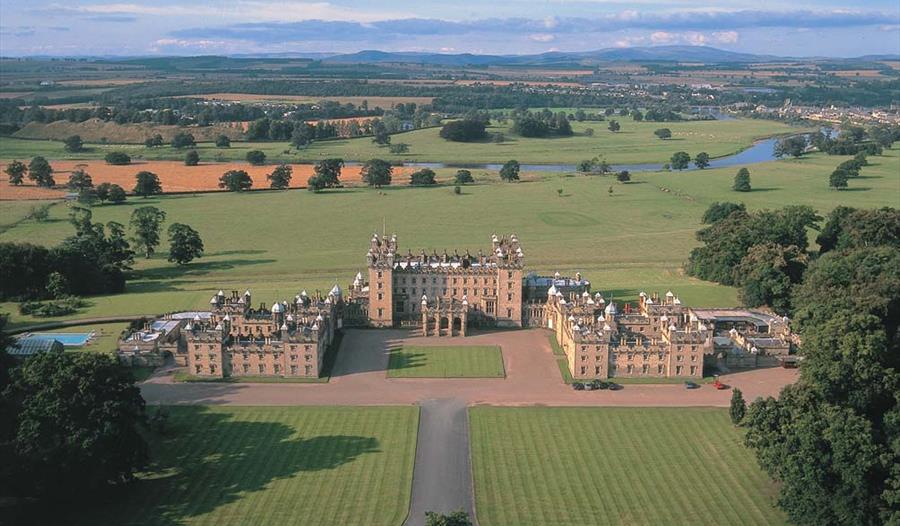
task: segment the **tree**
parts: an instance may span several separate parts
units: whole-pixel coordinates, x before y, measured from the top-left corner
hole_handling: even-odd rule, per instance
[[[292,166],[285,164],[281,164],[274,169],[267,177],[270,182],[270,188],[275,189],[286,189],[289,187],[292,176]]]
[[[47,286],[46,286],[48,294],[53,298],[58,299],[62,299],[69,295],[69,287],[68,282],[64,275],[58,272],[53,272],[48,275]]]
[[[344,161],[339,158],[332,158],[319,161],[314,167],[314,174],[319,177],[323,188],[332,188],[340,185],[340,178],[342,169],[344,165]]]
[[[203,243],[198,232],[188,225],[179,223],[174,223],[168,228],[168,232],[170,247],[168,261],[177,263],[179,265],[184,265],[196,258],[202,257],[204,249]]]
[[[741,167],[735,176],[734,181],[732,188],[734,191],[745,192],[750,192],[751,188],[750,171],[745,167]]]
[[[196,146],[196,142],[194,137],[191,133],[187,132],[177,132],[173,137],[171,144],[172,147],[178,149]]]
[[[835,169],[831,174],[829,178],[829,186],[834,189],[838,190],[842,190],[848,186],[849,174],[845,170],[839,169]]]
[[[136,184],[133,190],[134,193],[145,198],[151,195],[161,194],[162,192],[160,181],[157,175],[148,171],[141,171],[136,174]]]
[[[637,122],[641,122],[644,118],[644,116],[642,112],[636,109],[631,112],[633,119],[633,120]]]
[[[392,166],[386,161],[378,159],[372,159],[365,163],[361,170],[362,180],[370,186],[378,187],[390,185],[392,176]]]
[[[612,132],[619,132],[621,127],[617,120],[610,120],[608,125],[608,129]]]
[[[804,251],[794,245],[784,246],[771,241],[751,246],[734,270],[733,283],[740,287],[739,294],[744,306],[749,307],[769,306],[776,312],[783,315],[791,314],[791,294],[794,285],[800,282],[808,262],[808,257]]]
[[[79,152],[83,150],[83,141],[79,135],[72,135],[63,140],[64,145],[64,149],[68,152]]]
[[[55,503],[62,497],[76,502],[81,497],[95,495],[111,484],[117,484],[131,480],[136,472],[146,465],[148,448],[140,429],[145,417],[145,403],[130,371],[120,365],[114,356],[104,353],[47,352],[33,356],[14,369],[3,398],[5,405],[2,437],[6,451],[0,484],[15,483],[15,494]]]
[[[93,184],[91,176],[82,168],[76,168],[71,174],[67,186],[70,189],[76,191],[83,191],[81,190],[92,188]]]
[[[735,425],[739,425],[743,419],[746,413],[746,403],[744,400],[741,390],[735,387],[732,391],[729,413],[731,421]]]
[[[670,159],[671,168],[677,170],[683,170],[689,167],[689,165],[691,158],[689,154],[683,151],[679,151],[672,155]]]
[[[159,244],[161,226],[166,217],[166,213],[163,211],[151,206],[146,206],[135,209],[132,214],[130,220],[130,225],[133,231],[133,240],[137,246],[141,247],[144,253],[146,258],[150,258]]]
[[[196,150],[189,150],[185,155],[184,162],[185,166],[197,166],[200,160],[200,156]]]
[[[695,166],[700,169],[703,169],[709,166],[710,162],[709,155],[705,152],[701,152],[696,155],[694,162]]]
[[[4,171],[8,176],[10,185],[20,185],[23,181],[23,179],[27,171],[26,165],[22,162],[17,160],[12,160],[7,166]]]
[[[459,185],[471,183],[474,183],[474,179],[470,170],[461,169],[456,172],[455,179],[455,184]]]
[[[249,190],[252,186],[253,181],[247,172],[243,170],[229,170],[220,177],[218,186],[233,192],[237,192]]]
[[[36,222],[44,222],[49,218],[51,205],[38,205],[30,208],[27,218],[35,221]]]
[[[257,150],[252,150],[247,152],[246,157],[246,161],[252,165],[259,166],[265,164],[266,160],[266,155],[263,151]]]
[[[662,128],[654,131],[654,135],[655,135],[659,138],[664,140],[672,137],[672,133],[670,129],[668,128]]]
[[[230,138],[227,135],[221,134],[216,137],[215,144],[216,148],[230,148],[231,144]]]
[[[409,145],[405,143],[397,143],[395,144],[390,144],[389,149],[390,153],[395,154],[403,154],[409,152]]]
[[[464,119],[447,122],[441,129],[439,133],[440,137],[450,141],[459,142],[472,142],[482,140],[487,137],[485,125],[484,121],[473,119]]]
[[[108,198],[109,201],[114,204],[118,204],[122,203],[126,201],[126,193],[124,189],[120,186],[116,184],[113,184],[109,187]]]
[[[411,174],[410,179],[410,185],[417,186],[433,185],[436,184],[434,171],[428,168],[424,168]]]
[[[728,202],[713,202],[707,209],[702,217],[701,222],[704,224],[712,224],[726,218],[735,212],[746,213],[746,206],[742,203],[740,204]]]
[[[381,119],[376,119],[372,121],[373,142],[378,145],[382,146],[390,144],[391,138],[387,129],[384,123]]]
[[[317,193],[326,187],[325,183],[320,176],[315,175],[308,177],[307,185],[307,189],[312,192]]]
[[[583,160],[578,163],[576,167],[576,171],[583,173],[589,173],[593,171],[595,166],[595,162],[592,158],[587,160]]]
[[[472,526],[472,523],[467,513],[463,510],[459,510],[448,514],[441,514],[436,512],[428,511],[425,512],[426,519],[425,522],[425,526]]]
[[[816,239],[821,254],[834,250],[843,250],[875,246],[892,246],[900,248],[900,210],[888,207],[877,209],[859,209],[843,206],[837,206],[829,215],[825,224]]]
[[[28,177],[32,180],[39,186],[49,188],[53,187],[55,185],[55,181],[53,177],[53,169],[47,160],[41,156],[35,156],[30,162],[28,168]]]
[[[518,161],[514,160],[510,160],[505,163],[502,167],[499,173],[501,179],[504,181],[510,182],[519,180],[520,165]]]
[[[618,172],[616,176],[617,180],[618,181],[622,183],[626,183],[630,181],[631,180],[629,171],[627,170],[623,170]]]
[[[131,159],[129,155],[123,152],[119,151],[114,151],[106,154],[105,159],[106,163],[112,165],[128,165],[131,163]]]
[[[777,157],[780,158],[787,155],[797,158],[803,155],[808,144],[805,136],[799,135],[781,139],[775,143],[773,154]]]
[[[155,134],[155,135],[145,140],[145,147],[150,148],[159,147],[164,144],[164,140],[161,134]]]

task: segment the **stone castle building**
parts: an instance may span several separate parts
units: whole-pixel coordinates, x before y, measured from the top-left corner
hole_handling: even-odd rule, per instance
[[[319,377],[323,371],[326,355],[337,331],[344,327],[409,327],[426,336],[465,336],[472,327],[541,327],[549,329],[565,354],[571,377],[583,380],[622,377],[701,377],[705,363],[739,367],[766,365],[789,352],[791,336],[786,319],[759,312],[740,309],[690,309],[669,291],[665,296],[641,294],[636,305],[616,303],[591,290],[591,283],[578,274],[573,277],[524,275],[524,254],[516,235],[491,237],[491,249],[474,254],[399,251],[396,236],[381,236],[373,235],[366,257],[366,274],[357,273],[345,297],[337,284],[327,295],[300,293],[291,300],[253,308],[250,293],[225,295],[222,290],[211,298],[209,311],[168,316],[120,339],[120,357],[137,364],[142,356],[172,352],[178,365],[186,366],[191,375],[210,377],[246,376]]]

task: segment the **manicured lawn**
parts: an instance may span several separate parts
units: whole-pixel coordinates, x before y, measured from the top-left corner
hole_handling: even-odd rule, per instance
[[[486,378],[505,377],[505,371],[501,349],[497,346],[406,346],[391,350],[389,365],[388,376],[398,378]]]
[[[864,207],[895,206],[900,202],[900,149],[893,149],[862,170],[863,177],[850,180],[850,191],[829,191],[827,177],[844,158],[817,154],[797,161],[788,160],[750,165],[753,192],[741,193],[730,191],[735,168],[676,173],[640,173],[631,184],[617,184],[610,177],[550,176],[533,182],[466,185],[462,195],[454,195],[451,187],[422,188],[388,187],[378,190],[351,188],[316,195],[306,191],[180,195],[130,200],[122,205],[93,207],[93,221],[127,223],[131,212],[139,206],[156,206],[168,213],[164,229],[174,222],[187,223],[200,232],[206,251],[203,257],[181,268],[166,261],[168,248],[165,239],[153,259],[136,258],[136,277],[128,282],[126,294],[87,298],[88,306],[68,318],[159,313],[208,307],[209,296],[219,289],[252,289],[255,301],[287,300],[302,289],[327,291],[336,283],[345,288],[354,274],[365,267],[365,251],[373,231],[380,231],[383,221],[389,232],[397,232],[401,250],[476,251],[490,247],[490,234],[517,233],[523,245],[528,272],[573,274],[579,271],[593,283],[592,288],[618,300],[634,300],[640,292],[675,291],[686,304],[702,307],[738,305],[735,289],[686,277],[680,268],[694,246],[702,214],[712,201],[740,201],[752,209],[807,203],[823,214],[839,204]],[[48,222],[23,221],[0,233],[0,242],[12,241],[54,245],[73,233],[65,203],[52,207]],[[24,207],[0,200],[0,226],[20,220]],[[17,315],[15,303],[1,303],[0,310],[12,314],[12,325],[42,321]],[[273,225],[296,225],[286,231]]]
[[[68,511],[67,522],[97,525],[147,525],[170,524],[203,525],[245,524],[264,525],[304,524],[345,526],[400,525],[408,513],[418,420],[417,407],[185,407],[169,407],[171,430],[164,438],[152,442],[153,468],[117,498],[93,511]]]
[[[490,126],[489,133],[503,133],[507,139],[503,142],[455,143],[439,138],[439,128],[430,128],[392,135],[392,143],[407,143],[410,147],[409,153],[396,155],[373,143],[371,137],[337,140],[317,141],[307,148],[298,151],[285,142],[233,142],[230,149],[215,148],[214,143],[199,143],[197,150],[203,160],[244,160],[248,150],[263,150],[271,161],[309,161],[338,156],[346,160],[363,161],[374,158],[393,160],[446,162],[503,162],[516,158],[519,162],[541,164],[564,163],[572,164],[599,155],[612,163],[666,163],[674,152],[682,150],[694,153],[705,151],[713,157],[723,156],[746,148],[757,138],[798,131],[799,129],[781,123],[761,120],[699,121],[676,123],[637,122],[620,118],[621,131],[615,134],[607,129],[608,122],[572,122],[574,133],[572,137],[543,139],[517,137],[509,132],[510,124]],[[88,159],[101,158],[111,150],[125,151],[135,159],[183,159],[184,151],[168,147],[146,148],[142,145],[89,144],[85,152],[67,153],[59,141],[0,138],[0,159],[29,158],[35,155],[43,155],[51,159]],[[653,131],[662,127],[671,128],[673,138],[663,141],[653,135]],[[593,135],[585,134],[588,129],[594,129]]]
[[[113,354],[117,347],[117,341],[123,331],[128,327],[128,323],[108,323],[106,324],[96,324],[76,326],[37,332],[83,333],[91,332],[95,333],[94,338],[83,347],[74,350],[78,351],[91,351],[108,353]]]
[[[541,526],[551,524],[556,526],[660,524],[673,525],[723,524],[736,525],[786,525],[786,517],[774,507],[775,487],[758,466],[751,452],[741,445],[742,433],[731,425],[726,409],[700,408],[514,408],[474,407],[469,409],[472,459],[478,520],[481,526]]]

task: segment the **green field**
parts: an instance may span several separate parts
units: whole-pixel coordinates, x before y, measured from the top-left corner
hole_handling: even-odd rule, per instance
[[[408,513],[419,411],[413,407],[182,407],[171,407],[171,430],[165,438],[152,441],[153,468],[127,489],[124,495],[92,512],[79,513],[77,524],[140,525],[179,524],[194,525],[244,524],[265,525],[304,524],[345,526],[400,525]],[[70,510],[68,520],[74,519]]]
[[[390,354],[388,376],[395,378],[501,378],[506,376],[501,349],[497,346],[404,346],[393,350]]]
[[[410,144],[410,150],[407,154],[393,155],[386,148],[375,145],[369,137],[339,140],[318,141],[300,152],[291,148],[287,142],[248,143],[235,141],[229,149],[218,149],[211,143],[199,143],[197,150],[203,160],[244,160],[247,151],[257,149],[264,151],[270,161],[280,160],[298,162],[334,157],[357,161],[379,158],[394,160],[442,162],[504,162],[510,159],[533,164],[574,163],[597,156],[604,156],[609,163],[666,163],[674,152],[682,150],[694,154],[704,150],[713,157],[728,155],[750,146],[755,139],[785,133],[795,133],[801,130],[778,122],[758,120],[702,121],[671,123],[634,122],[626,119],[620,121],[623,130],[617,133],[609,132],[606,122],[573,122],[574,137],[541,139],[517,137],[509,133],[509,125],[489,127],[489,133],[505,133],[505,142],[455,143],[439,138],[439,128],[424,129],[392,135],[392,142]],[[86,152],[70,153],[65,151],[61,142],[55,141],[0,138],[0,159],[29,158],[35,155],[42,155],[51,159],[83,159],[102,158],[107,152],[115,150],[127,151],[134,159],[183,159],[185,150],[176,150],[168,146],[148,149],[141,145],[111,145],[89,144]],[[663,141],[653,135],[653,131],[664,127],[671,128],[673,138]],[[595,131],[592,137],[584,133],[589,127]]]
[[[94,324],[69,327],[39,332],[83,333],[90,332],[94,332],[95,336],[87,345],[79,349],[79,351],[85,350],[108,353],[113,353],[117,347],[117,341],[122,332],[127,329],[129,323],[107,323],[105,324]]]
[[[845,157],[816,154],[803,159],[750,165],[754,192],[738,193],[730,191],[734,168],[675,173],[640,173],[631,184],[617,184],[610,177],[548,176],[538,181],[513,184],[481,184],[465,187],[462,195],[454,195],[451,187],[415,188],[400,186],[374,190],[356,187],[316,195],[306,191],[199,194],[129,200],[125,205],[94,207],[94,221],[126,223],[136,206],[155,205],[168,212],[167,222],[189,223],[202,234],[207,255],[181,269],[168,262],[165,245],[151,260],[137,259],[138,278],[129,281],[127,294],[87,298],[89,306],[72,317],[151,314],[206,307],[210,295],[219,289],[254,290],[254,300],[270,302],[291,297],[300,290],[328,290],[335,282],[345,288],[356,272],[365,268],[365,250],[373,231],[397,232],[401,250],[477,250],[489,247],[490,235],[516,232],[522,242],[528,270],[540,272],[583,273],[595,289],[619,299],[634,299],[639,292],[675,290],[686,304],[700,306],[736,306],[736,290],[685,276],[680,268],[693,246],[703,211],[712,201],[743,201],[752,209],[809,203],[824,214],[838,204],[863,207],[896,206],[900,199],[900,149],[893,149],[862,170],[863,177],[851,179],[849,191],[829,191],[827,176]],[[22,203],[0,201],[0,224],[15,225],[0,233],[0,240],[53,245],[72,233],[67,205],[53,206],[50,222],[22,221],[29,207]],[[13,314],[13,324],[47,321],[18,316],[15,304],[5,303],[0,310]]]
[[[786,524],[786,517],[775,507],[775,487],[759,468],[751,452],[741,445],[741,432],[732,426],[724,409],[701,408],[681,409],[643,408],[514,408],[474,407],[469,409],[471,449],[478,519],[480,526],[541,526],[551,524],[557,526],[658,524],[675,525],[725,524],[734,525],[767,525]]]

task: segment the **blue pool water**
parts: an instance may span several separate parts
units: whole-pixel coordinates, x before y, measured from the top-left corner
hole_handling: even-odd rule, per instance
[[[80,347],[85,345],[93,335],[93,331],[86,333],[32,333],[30,337],[43,339],[58,340],[66,347]]]

